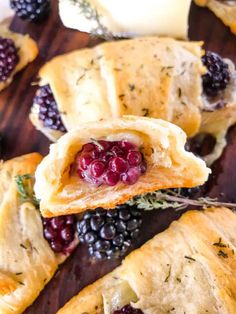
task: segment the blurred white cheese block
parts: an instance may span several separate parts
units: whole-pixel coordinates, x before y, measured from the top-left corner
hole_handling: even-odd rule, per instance
[[[92,29],[97,27],[96,21],[94,19],[86,18],[85,14],[81,11],[80,3],[86,4],[87,3],[98,12],[102,24],[113,34],[119,36],[124,36],[129,37],[149,35],[169,36],[177,38],[186,38],[188,30],[188,18],[191,0],[114,0],[59,0],[59,4],[60,16],[65,26],[71,28],[90,33]]]
[[[0,0],[0,23],[7,18],[13,15],[13,11],[11,10],[9,5],[9,1],[4,0]]]

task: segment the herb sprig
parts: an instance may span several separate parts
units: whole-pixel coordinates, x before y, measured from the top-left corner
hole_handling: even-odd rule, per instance
[[[185,209],[189,206],[204,207],[212,207],[210,206],[221,207],[236,208],[236,203],[219,202],[216,198],[205,197],[201,197],[197,199],[190,199],[182,195],[181,194],[181,189],[176,190],[178,191],[167,189],[165,190],[160,190],[152,193],[148,193],[143,195],[137,196],[127,202],[128,205],[132,206],[136,205],[140,209],[148,210],[159,209],[163,210],[169,208],[173,208],[177,210],[181,210]]]
[[[38,206],[38,201],[35,196],[35,194],[33,188],[34,177],[32,175],[28,174],[23,174],[25,175],[19,175],[15,176],[15,180],[17,187],[18,192],[22,201],[26,202],[27,201],[31,202],[36,206]]]

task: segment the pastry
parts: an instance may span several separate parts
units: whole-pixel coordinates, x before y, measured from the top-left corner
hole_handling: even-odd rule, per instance
[[[209,8],[217,17],[221,19],[224,24],[229,27],[231,31],[235,34],[236,34],[236,5],[235,0],[195,0],[195,3],[200,6],[205,6]]]
[[[67,303],[57,314],[85,313],[94,314],[120,314],[125,313],[142,314],[191,313],[232,314],[236,312],[236,278],[235,274],[236,260],[235,252],[236,248],[236,214],[226,208],[212,208],[202,211],[190,211],[184,214],[180,220],[172,223],[170,227],[127,256],[120,267],[84,289]]]
[[[39,154],[34,153],[16,158],[9,161],[5,162],[0,165],[0,314],[21,314],[36,298],[44,287],[52,277],[60,263],[64,261],[69,254],[69,250],[65,253],[55,253],[51,244],[44,238],[43,233],[47,236],[49,221],[43,221],[36,207],[34,200],[31,196],[32,187],[31,178],[34,174],[35,168],[42,158]]]
[[[46,64],[39,72],[41,86],[38,91],[31,111],[30,118],[34,125],[52,140],[57,140],[66,130],[70,130],[85,122],[114,118],[127,114],[160,118],[175,123],[183,129],[189,137],[205,132],[213,135],[218,141],[214,151],[205,160],[212,162],[219,157],[225,145],[224,137],[228,129],[236,120],[235,110],[236,106],[236,74],[234,65],[230,60],[221,58],[216,54],[208,52],[203,57],[202,42],[182,42],[166,38],[149,37],[101,44],[94,48],[75,51],[68,54],[56,57]],[[212,73],[211,63],[216,64],[215,68],[219,69],[217,73]],[[220,119],[222,123],[216,125],[215,121]]]
[[[68,0],[59,0],[59,10],[62,21],[65,26],[71,28],[101,36],[111,40],[113,36],[133,37],[143,35],[152,35],[167,36],[179,38],[187,38],[188,28],[188,17],[191,1],[189,0],[181,0],[181,2],[177,0],[148,0],[144,2],[132,0],[127,1],[123,0],[118,1],[110,0],[78,0],[74,1]]]
[[[121,204],[136,195],[160,189],[179,187],[191,187],[203,184],[208,178],[209,170],[203,161],[184,149],[186,136],[180,128],[166,121],[144,117],[130,116],[126,116],[122,118],[85,124],[67,133],[55,144],[51,145],[50,152],[37,168],[35,188],[36,195],[40,202],[40,208],[43,216],[47,217],[80,212],[89,209],[100,207],[107,209],[115,207],[117,204]]]

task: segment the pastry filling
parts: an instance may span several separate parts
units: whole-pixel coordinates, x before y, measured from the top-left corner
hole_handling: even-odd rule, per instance
[[[136,145],[128,141],[110,141],[100,140],[94,141],[83,145],[82,150],[77,154],[75,162],[76,166],[76,170],[79,177],[92,184],[98,186],[102,184],[105,184],[109,186],[114,186],[121,181],[125,184],[131,185],[137,182],[140,176],[146,172],[147,168],[146,162],[142,153]]]
[[[49,85],[45,85],[45,86],[40,87],[37,92],[33,102],[38,106],[38,117],[40,121],[42,121],[44,127],[54,130],[62,132],[66,132],[66,129],[62,121],[60,113],[58,109],[58,107],[51,89]]]
[[[96,259],[110,259],[120,257],[127,253],[128,250],[132,244],[133,240],[139,236],[141,223],[142,225],[141,211],[134,206],[121,205],[111,210],[105,210],[101,208],[97,208],[96,210],[86,212],[83,216],[77,223],[78,233],[80,242],[88,245],[89,254]]]
[[[70,253],[74,250],[75,246],[74,243],[76,230],[75,225],[75,217],[71,215],[66,215],[68,216],[63,216],[51,218],[42,218],[43,220],[44,237],[49,243],[53,251],[57,253],[63,253],[65,254]]]
[[[18,52],[13,40],[8,38],[4,38],[0,37],[0,82],[3,82],[7,80],[10,76],[14,70],[19,61],[19,59]]]
[[[203,89],[205,94],[210,97],[214,97],[218,96],[220,92],[226,89],[230,80],[230,76],[229,67],[227,63],[217,54],[209,51],[207,51],[205,55],[202,58],[203,63],[206,67],[207,69],[207,73],[203,75],[202,80],[203,78]]]
[[[115,314],[143,314],[142,310],[133,308],[129,303],[128,305],[126,305],[120,309],[118,310],[116,310],[112,313]]]

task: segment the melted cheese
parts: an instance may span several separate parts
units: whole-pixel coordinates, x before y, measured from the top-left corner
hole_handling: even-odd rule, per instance
[[[179,38],[186,38],[188,29],[188,17],[191,0],[148,0],[144,1],[136,0],[89,0],[89,2],[94,9],[96,9],[99,14],[103,24],[107,27],[109,31],[116,35],[123,35],[131,37],[138,35],[152,35],[169,36]],[[91,32],[96,26],[95,22],[86,18],[82,13],[78,5],[75,1],[67,0],[60,0],[59,6],[61,19],[65,26],[87,32]]]

